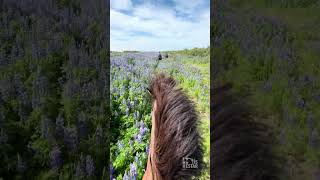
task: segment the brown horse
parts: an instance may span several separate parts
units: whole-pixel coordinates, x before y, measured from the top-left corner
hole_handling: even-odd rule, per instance
[[[183,92],[182,90],[177,88],[175,80],[162,74],[160,74],[153,78],[148,89],[148,90],[151,95],[153,100],[152,123],[149,157],[147,167],[143,179],[146,180],[160,180],[183,179],[190,179],[199,175],[204,166],[203,161],[203,157],[202,140],[197,129],[198,125],[198,116],[193,104]],[[192,160],[194,164],[196,161],[196,166],[187,166],[188,160]]]

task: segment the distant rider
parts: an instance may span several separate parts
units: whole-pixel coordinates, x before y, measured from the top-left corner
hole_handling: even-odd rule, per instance
[[[160,52],[159,51],[158,60],[162,60],[162,56]]]

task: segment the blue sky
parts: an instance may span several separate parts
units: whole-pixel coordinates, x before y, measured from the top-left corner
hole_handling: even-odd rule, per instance
[[[208,47],[210,43],[210,38],[209,34],[210,30],[210,0],[111,0],[110,21],[110,29],[111,27],[110,37],[111,51],[118,51],[128,50],[151,51],[176,50],[197,47]]]

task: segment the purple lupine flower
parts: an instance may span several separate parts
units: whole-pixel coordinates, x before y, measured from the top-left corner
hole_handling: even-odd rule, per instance
[[[103,130],[99,125],[96,130],[95,135],[96,142],[99,146],[100,145],[103,143]]]
[[[144,136],[147,130],[147,128],[141,126],[139,132],[141,135],[142,136]]]
[[[317,130],[315,127],[311,133],[309,140],[310,147],[313,149],[317,149],[320,145],[320,138],[318,130]]]
[[[302,109],[305,108],[306,104],[305,99],[303,98],[299,98],[297,101],[297,106]]]
[[[64,87],[63,86],[65,82],[64,78],[63,77],[59,77],[58,79],[58,83],[60,87]]]
[[[35,109],[36,108],[40,106],[40,99],[36,93],[34,92],[33,92],[31,101],[32,107],[33,108]]]
[[[136,121],[135,125],[138,129],[140,126],[140,125],[139,121]]]
[[[57,146],[53,147],[53,148],[49,154],[50,158],[50,163],[51,167],[53,170],[57,170],[63,165],[62,152],[61,152],[59,147]]]
[[[77,132],[75,127],[71,127],[73,128],[64,128],[64,139],[63,139],[65,144],[68,149],[73,151],[76,150],[78,142]]]
[[[137,119],[137,114],[135,110],[133,114],[134,119],[138,120]]]
[[[126,109],[126,116],[129,116],[129,113],[130,111],[128,107]]]
[[[85,171],[86,167],[85,160],[82,154],[81,155],[76,167],[75,177],[79,178],[80,179],[84,177],[85,177],[86,173]]]
[[[3,100],[6,101],[10,100],[11,96],[12,98],[14,94],[14,89],[13,84],[12,84],[10,79],[0,79],[0,88]]]
[[[33,59],[37,59],[39,54],[38,51],[38,47],[35,42],[32,42],[31,46],[32,50],[32,57]]]
[[[137,176],[137,168],[135,164],[136,163],[132,163],[131,165],[130,163],[130,175],[132,179],[132,180],[136,180]]]
[[[307,122],[306,122],[308,130],[311,130],[312,129],[314,124],[313,121],[313,115],[309,112],[307,116]]]
[[[18,112],[19,118],[20,116],[20,121],[25,121],[26,120],[28,116],[28,112],[27,112],[25,107],[24,106],[20,104],[19,107]]]
[[[86,83],[82,86],[81,91],[81,93],[84,98],[88,100],[93,94],[94,92],[94,86],[93,82],[88,82],[90,83]]]
[[[46,117],[43,117],[41,123],[41,137],[43,138],[47,138],[48,136],[49,128],[49,124],[50,120]]]
[[[123,180],[131,180],[127,174],[127,173],[126,171],[122,179]]]
[[[137,121],[141,118],[140,117],[139,111],[135,111],[134,114],[134,119],[136,119]]]
[[[281,145],[284,145],[286,142],[286,137],[285,130],[286,129],[282,128],[279,136],[279,141]]]
[[[79,140],[86,139],[88,135],[88,130],[86,116],[84,112],[80,112],[79,116],[78,117],[78,128]]]
[[[19,97],[22,104],[22,105],[26,106],[29,105],[29,101],[27,91],[25,90],[19,90],[18,93],[18,97]]]
[[[149,154],[149,148],[150,148],[148,143],[146,146],[146,154]]]
[[[270,92],[272,88],[272,82],[269,80],[263,83],[263,91],[266,92]]]
[[[79,163],[77,163],[76,167],[75,178],[76,176],[79,180],[80,179],[85,177],[85,173],[81,167],[81,164]]]
[[[56,120],[56,124],[55,133],[57,138],[62,138],[64,135],[64,120],[61,113],[60,113],[57,118]]]
[[[136,157],[135,155],[135,160],[134,160],[137,164],[139,161],[139,154],[137,153]]]
[[[113,177],[115,171],[112,164],[110,162],[110,167],[109,165],[110,169],[110,180],[111,180],[115,179]]]
[[[18,153],[17,158],[17,171],[20,173],[26,172],[24,171],[27,169],[27,165],[26,164],[22,159]]]
[[[95,168],[93,159],[92,159],[90,155],[87,155],[86,158],[86,172],[89,177],[94,175]]]
[[[145,126],[144,122],[141,120],[140,123],[140,127],[144,128]]]
[[[302,77],[302,79],[304,86],[307,86],[312,84],[312,77],[311,77],[307,75],[306,75]]]
[[[41,96],[39,97],[46,96],[47,96],[49,92],[49,87],[48,80],[43,74],[40,68],[38,68],[36,75],[36,77],[33,82],[33,87],[36,92],[36,95]]]
[[[65,96],[69,97],[73,97],[78,93],[80,88],[78,83],[74,82],[76,81],[70,77],[65,84],[64,91]]]
[[[131,104],[131,102],[129,98],[128,97],[126,104],[128,108],[129,106],[129,109],[132,109]],[[130,90],[129,91],[130,93]]]
[[[142,140],[142,138],[141,134],[138,134],[136,138],[136,139],[138,142],[140,144]]]
[[[123,149],[124,145],[123,145],[122,141],[118,141],[117,146],[118,144],[118,149],[121,149],[119,150]]]

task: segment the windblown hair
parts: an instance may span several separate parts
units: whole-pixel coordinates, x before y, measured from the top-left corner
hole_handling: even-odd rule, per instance
[[[164,180],[179,179],[191,179],[191,177],[200,175],[201,171],[204,166],[203,161],[203,157],[202,140],[198,131],[198,116],[192,101],[188,99],[188,98],[182,90],[176,87],[176,83],[174,79],[163,74],[159,74],[152,79],[149,89],[151,94],[156,102],[157,107],[154,113],[155,117],[155,131],[154,133],[155,137],[154,144],[155,150],[153,158],[157,179]],[[183,158],[192,158],[198,161],[198,168],[190,169],[183,169]]]
[[[211,123],[210,127],[211,145],[211,164],[210,168],[211,174],[211,179],[220,180],[273,180],[278,179],[278,168],[276,165],[277,159],[272,152],[272,136],[269,132],[268,126],[260,122],[255,121],[252,110],[243,100],[239,99],[233,94],[231,92],[232,84],[228,83],[213,89],[211,96]]]

